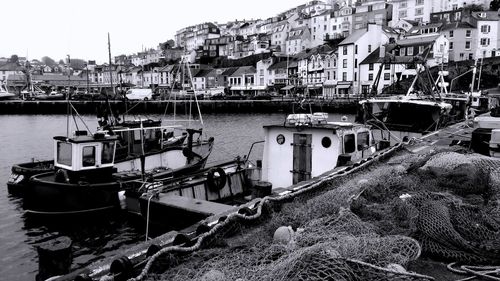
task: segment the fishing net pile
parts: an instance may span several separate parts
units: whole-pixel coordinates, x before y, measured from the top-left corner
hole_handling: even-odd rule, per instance
[[[481,156],[450,151],[436,151],[425,156],[402,151],[385,163],[365,169],[361,174],[350,175],[338,180],[326,183],[318,191],[298,197],[287,203],[268,203],[265,207],[265,215],[256,222],[240,222],[231,224],[205,244],[203,249],[187,254],[168,253],[156,262],[147,276],[147,280],[369,280],[430,280],[429,276],[421,275],[407,271],[407,265],[422,255],[470,264],[493,264],[500,261],[500,162]]]

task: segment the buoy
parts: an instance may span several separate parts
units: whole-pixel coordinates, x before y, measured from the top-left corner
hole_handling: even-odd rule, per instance
[[[66,274],[68,274],[71,266],[72,260],[72,252],[71,248],[72,242],[70,238],[65,236],[62,236],[43,243],[37,246],[37,250],[39,259],[39,271],[36,277],[37,280],[45,280],[51,277]]]
[[[273,241],[274,243],[283,244],[288,244],[293,239],[294,233],[293,229],[289,226],[280,226],[275,232],[273,236]]]

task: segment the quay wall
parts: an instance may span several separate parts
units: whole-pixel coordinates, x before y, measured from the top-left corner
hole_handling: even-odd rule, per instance
[[[358,100],[316,100],[300,105],[294,101],[280,100],[265,101],[259,100],[243,100],[239,101],[221,100],[203,100],[199,101],[200,109],[203,114],[230,113],[250,113],[309,112],[311,107],[313,112],[343,113],[352,114],[356,112]],[[167,113],[173,113],[173,105],[176,105],[176,112],[180,114],[184,114],[189,111],[189,107],[194,115],[197,111],[196,104],[185,101],[162,101],[132,102],[110,101],[110,106],[113,111],[117,111],[121,114],[127,111],[131,114],[148,113],[154,113],[163,114],[167,109]],[[66,114],[68,111],[68,105],[66,101],[36,101],[6,100],[0,102],[0,114]],[[71,101],[71,105],[81,114],[95,114],[104,109],[108,108],[105,101]]]

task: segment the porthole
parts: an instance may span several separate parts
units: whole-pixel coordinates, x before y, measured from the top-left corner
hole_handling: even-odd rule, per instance
[[[277,144],[278,143],[280,145],[284,144],[285,140],[285,139],[284,135],[280,134],[276,137]]]
[[[331,139],[328,137],[323,137],[321,142],[323,147],[328,148],[331,146]]]

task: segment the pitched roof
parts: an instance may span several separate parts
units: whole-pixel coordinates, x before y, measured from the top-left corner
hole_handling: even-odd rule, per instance
[[[231,76],[239,76],[247,74],[251,74],[256,73],[256,71],[255,67],[251,66],[241,66],[243,67],[239,67]]]
[[[231,76],[237,69],[238,71],[238,67],[231,67],[227,68],[227,69],[223,71],[221,75],[224,76]]]
[[[380,54],[380,47],[378,47],[363,60],[360,64],[365,64],[378,63],[380,59],[379,52]]]
[[[398,45],[402,45],[406,46],[411,45],[424,45],[426,44],[435,42],[435,40],[441,36],[443,36],[440,34],[435,34],[437,35],[423,36],[414,36],[408,37],[404,39],[398,40],[397,43]]]
[[[15,63],[7,63],[5,64],[0,66],[0,71],[20,71],[24,68]]]
[[[496,11],[481,11],[479,12],[472,12],[472,17],[473,17],[478,20],[487,21],[498,21],[500,20],[500,16],[498,12]],[[482,16],[483,15],[485,16]]]
[[[288,67],[287,66],[287,62],[285,61],[282,61],[278,62],[272,65],[267,69],[269,70],[280,69]]]
[[[348,37],[338,44],[341,45],[346,45],[353,44],[368,31],[364,30],[366,29],[359,29],[361,30],[356,30],[351,33]]]
[[[469,23],[465,22],[456,22],[454,23],[450,23],[443,25],[444,26],[440,29],[443,30],[441,31],[448,30],[463,28],[474,28],[474,26]]]

